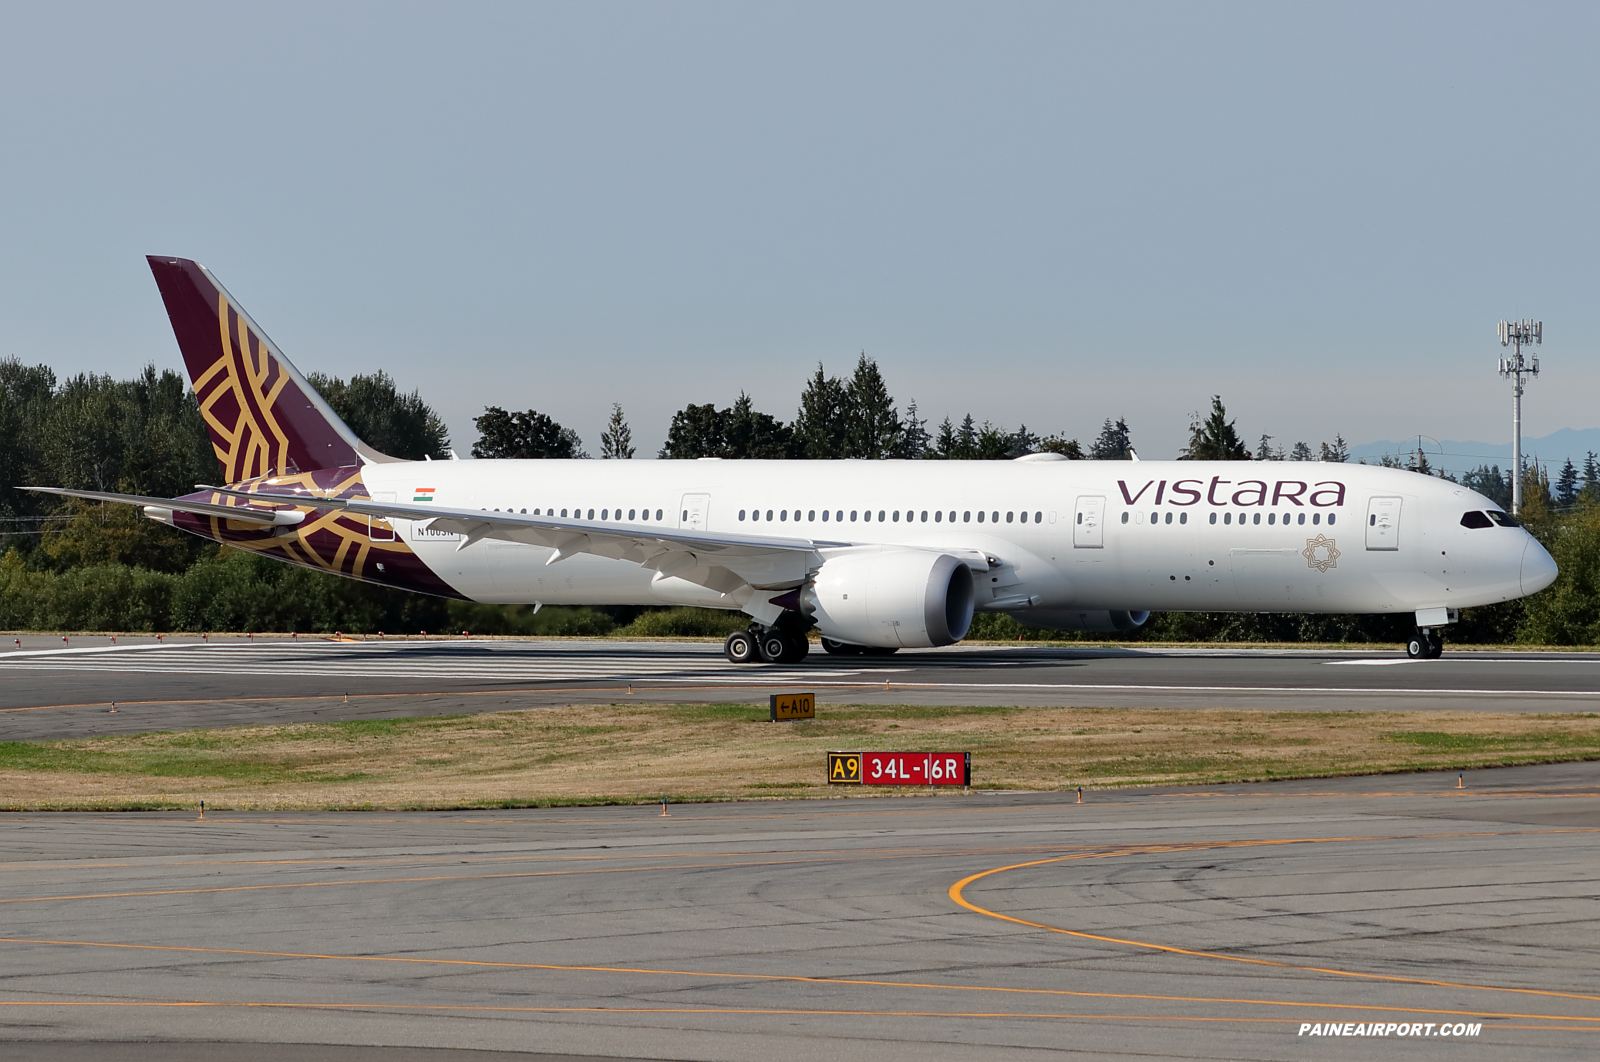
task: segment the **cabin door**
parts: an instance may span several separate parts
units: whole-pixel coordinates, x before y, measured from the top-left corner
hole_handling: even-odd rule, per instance
[[[1369,500],[1366,534],[1366,550],[1399,550],[1399,531],[1402,502],[1401,497],[1374,497]]]
[[[708,527],[709,511],[711,496],[707,494],[687,494],[681,498],[679,528],[705,531]]]
[[[1103,523],[1105,508],[1105,496],[1080,496],[1076,502],[1073,531],[1073,543],[1075,548],[1103,548]]]

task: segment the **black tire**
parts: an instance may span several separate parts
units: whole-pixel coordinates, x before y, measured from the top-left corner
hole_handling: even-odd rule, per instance
[[[1424,659],[1428,658],[1431,646],[1427,638],[1421,631],[1416,631],[1406,643],[1406,651],[1409,659]]]
[[[823,636],[821,640],[822,646],[827,653],[834,655],[860,655],[862,647]]]
[[[802,662],[809,653],[810,648],[809,641],[805,634],[792,632],[787,635],[789,648],[786,654],[781,658],[781,662],[787,664],[794,664]]]
[[[761,634],[757,640],[759,651],[762,659],[767,662],[776,663],[783,662],[791,650],[789,636],[779,631],[774,630]]]
[[[737,631],[730,634],[725,641],[724,650],[728,660],[733,663],[744,664],[758,662],[760,655],[755,637],[749,631]]]
[[[1428,659],[1441,659],[1443,650],[1443,636],[1438,630],[1429,632],[1429,646],[1427,656]]]

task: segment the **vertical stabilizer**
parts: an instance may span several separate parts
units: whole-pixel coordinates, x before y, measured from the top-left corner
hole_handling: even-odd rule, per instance
[[[162,296],[226,482],[233,483],[265,476],[294,474],[370,461],[394,460],[362,443],[204,267],[187,259],[151,256],[147,258]]]

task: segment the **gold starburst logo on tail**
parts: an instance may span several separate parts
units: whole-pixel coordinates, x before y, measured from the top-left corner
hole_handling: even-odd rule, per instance
[[[1308,560],[1308,567],[1314,568],[1323,573],[1336,566],[1336,562],[1341,553],[1336,547],[1335,540],[1320,534],[1314,538],[1307,539],[1307,547],[1300,552]]]

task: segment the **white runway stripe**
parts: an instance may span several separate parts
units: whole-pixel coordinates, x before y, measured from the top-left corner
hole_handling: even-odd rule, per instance
[[[855,676],[859,670],[807,668],[803,671],[744,668],[727,662],[716,646],[681,646],[665,650],[654,647],[628,659],[616,656],[612,647],[582,643],[520,644],[502,649],[453,643],[308,643],[301,645],[138,646],[48,650],[0,656],[0,669],[80,672],[280,677],[286,674],[343,678],[546,682],[644,679],[667,682],[751,677],[769,681],[798,681]]]

